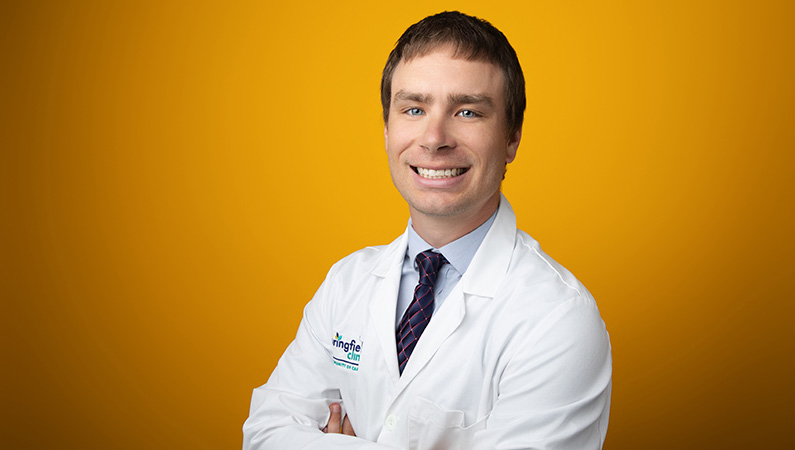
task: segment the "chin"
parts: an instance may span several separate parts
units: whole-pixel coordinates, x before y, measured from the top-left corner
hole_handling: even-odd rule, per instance
[[[451,217],[459,215],[467,210],[470,205],[466,202],[459,199],[454,200],[450,199],[443,199],[439,198],[435,199],[426,199],[428,198],[417,201],[409,201],[409,203],[415,211],[427,216],[442,217]]]

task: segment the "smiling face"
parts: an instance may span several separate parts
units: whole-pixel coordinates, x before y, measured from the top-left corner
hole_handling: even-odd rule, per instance
[[[499,68],[491,63],[453,58],[452,48],[441,48],[428,54],[398,64],[392,78],[392,97],[385,137],[391,175],[395,185],[408,204],[415,227],[424,224],[456,224],[471,231],[488,218],[494,211],[499,201],[499,189],[506,165],[515,158],[521,131],[508,136],[506,120],[504,77]]]

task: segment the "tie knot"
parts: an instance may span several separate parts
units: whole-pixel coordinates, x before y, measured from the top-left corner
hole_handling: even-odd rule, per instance
[[[447,262],[442,254],[433,252],[429,250],[418,254],[415,260],[419,268],[420,275],[419,280],[420,285],[434,286],[438,271],[443,264]]]

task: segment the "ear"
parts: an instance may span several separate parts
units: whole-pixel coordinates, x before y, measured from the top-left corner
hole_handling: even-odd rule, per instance
[[[388,140],[388,128],[387,124],[385,124],[384,129],[384,139],[385,151],[388,147],[388,144],[387,146]]]
[[[522,130],[521,126],[517,131],[510,136],[507,144],[506,159],[506,164],[511,162],[515,159],[520,141],[521,141]]]

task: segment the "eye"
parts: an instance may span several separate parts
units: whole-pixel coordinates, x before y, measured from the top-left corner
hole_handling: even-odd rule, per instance
[[[419,116],[424,114],[424,112],[422,109],[415,107],[406,110],[406,113],[410,116]]]
[[[479,114],[471,110],[463,110],[459,112],[458,111],[457,115],[465,118],[475,118],[480,116]]]

